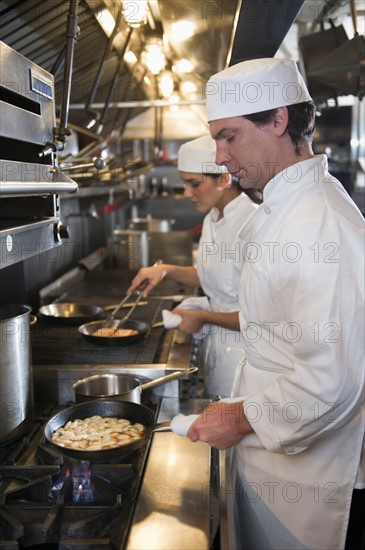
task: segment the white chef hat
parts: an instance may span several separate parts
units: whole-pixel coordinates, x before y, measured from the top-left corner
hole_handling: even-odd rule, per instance
[[[208,134],[183,144],[180,148],[178,154],[178,170],[180,171],[204,174],[217,174],[228,171],[225,166],[220,166],[215,163],[216,147],[215,141]]]
[[[297,67],[295,61],[287,59],[268,58],[250,60],[238,63],[212,76],[206,84],[206,104],[208,121],[250,114],[308,101],[312,99],[308,91],[304,80]]]

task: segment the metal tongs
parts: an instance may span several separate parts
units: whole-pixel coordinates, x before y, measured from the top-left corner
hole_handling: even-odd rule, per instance
[[[142,282],[138,289],[140,293],[137,297],[133,305],[127,314],[121,319],[115,319],[115,316],[125,303],[132,297],[133,293],[127,293],[127,294],[116,307],[107,317],[102,325],[102,328],[112,328],[116,330],[123,327],[134,311],[139,303],[143,296],[142,290],[147,286],[148,280]],[[155,266],[162,264],[164,260],[159,259],[152,265]]]

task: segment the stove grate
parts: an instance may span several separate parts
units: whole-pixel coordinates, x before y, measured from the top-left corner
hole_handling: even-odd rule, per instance
[[[57,407],[54,407],[35,419],[33,426],[27,435],[5,446],[0,449],[0,550],[41,548],[50,549],[84,550],[103,549],[121,550],[125,546],[142,476],[149,452],[151,440],[147,438],[142,446],[127,456],[123,456],[123,462],[115,460],[101,463],[80,461],[64,456],[45,441],[43,429],[48,417],[55,415]],[[75,502],[75,482],[77,468],[85,475],[85,467],[89,473],[85,477],[89,479],[93,502],[84,502],[83,498]],[[152,408],[157,416],[159,403]],[[77,478],[76,490],[80,483],[80,478]]]

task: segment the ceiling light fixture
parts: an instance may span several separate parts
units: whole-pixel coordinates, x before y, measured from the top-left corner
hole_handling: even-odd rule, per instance
[[[180,102],[180,97],[177,93],[173,93],[169,99],[168,100],[171,105],[170,104],[169,110],[172,112],[177,112],[179,111],[179,107],[178,103]]]
[[[162,40],[158,38],[152,38],[146,43],[145,50],[142,55],[142,59],[145,65],[152,74],[157,75],[165,68],[166,60],[163,48]]]
[[[186,40],[192,37],[194,33],[195,29],[195,25],[192,21],[184,20],[174,22],[171,26],[173,35],[177,40],[182,41]]]
[[[177,60],[174,64],[174,66],[177,72],[182,73],[188,73],[192,72],[193,68],[193,67],[192,63],[188,60],[184,58]]]
[[[187,98],[191,98],[193,95],[194,97],[197,92],[197,85],[193,82],[189,80],[180,83],[180,91],[182,96]]]
[[[173,94],[174,88],[174,79],[172,73],[169,71],[163,71],[159,76],[159,88],[162,98],[167,99]]]
[[[133,64],[137,61],[137,57],[136,56],[132,50],[130,50],[125,54],[124,58],[127,63]]]
[[[110,37],[113,31],[115,24],[115,20],[111,12],[107,9],[102,9],[104,10],[100,10],[97,14],[97,19],[100,25],[107,36]]]
[[[135,0],[133,1],[123,0],[122,5],[123,15],[126,22],[130,27],[135,28],[139,28],[147,23],[147,0]]]

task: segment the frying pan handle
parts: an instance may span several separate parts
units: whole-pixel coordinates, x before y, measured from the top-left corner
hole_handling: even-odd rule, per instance
[[[163,422],[161,422],[154,424],[156,425],[152,428],[152,432],[171,432],[171,421],[167,421]]]
[[[157,322],[156,322],[151,325],[151,329],[158,328],[160,328],[164,327],[164,323],[163,321],[159,321]]]
[[[196,367],[189,367],[191,368],[181,371],[177,371],[142,384],[141,385],[141,390],[143,391],[147,389],[151,389],[157,387],[174,380],[182,377],[183,376],[191,374],[197,371],[199,369]]]

